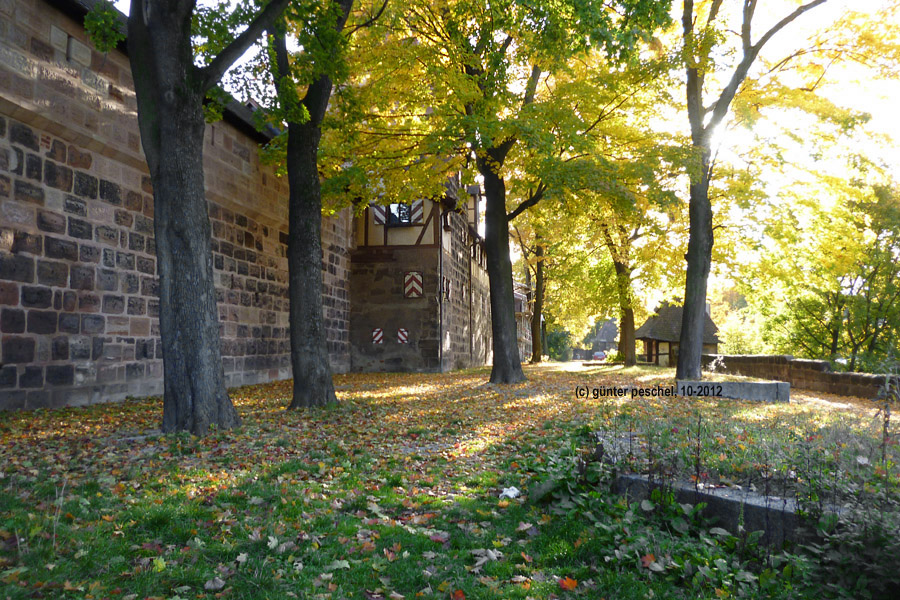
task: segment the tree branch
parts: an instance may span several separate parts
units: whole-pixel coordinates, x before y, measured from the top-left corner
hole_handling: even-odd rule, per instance
[[[232,65],[253,44],[284,10],[291,0],[271,0],[261,12],[253,19],[245,30],[228,44],[207,66],[200,69],[201,87],[202,91],[206,92],[217,84],[224,74]]]
[[[292,101],[282,92],[282,86],[286,79],[290,77],[290,69],[285,34],[277,32],[272,27],[269,32],[272,37],[272,42],[276,61],[277,79],[275,84],[276,89],[282,109],[288,112],[295,107],[287,105]]]
[[[532,72],[527,82],[523,102],[523,106],[533,103],[535,98],[536,90],[541,74],[541,70],[537,65],[533,65]]]
[[[751,31],[752,21],[755,10],[757,4],[757,0],[744,0],[743,14],[741,32],[742,47],[744,56],[748,55],[752,47],[752,35]]]
[[[713,113],[708,124],[703,129],[704,136],[723,120],[738,89],[746,77],[752,64],[765,44],[778,32],[804,13],[826,2],[828,0],[813,0],[802,5],[781,20],[764,34],[756,44],[749,43],[749,37],[744,37],[750,35],[750,26],[749,21],[744,23],[742,27],[742,38],[744,45],[744,53],[741,61],[736,68],[730,81],[722,91],[714,106]],[[756,0],[745,0],[744,19],[752,18]]]
[[[793,12],[784,18],[766,32],[757,44],[752,47],[758,52],[771,38],[782,29],[804,13],[826,2],[828,0],[814,0],[799,7]]]
[[[695,146],[701,146],[704,132],[703,123],[704,112],[703,107],[703,81],[698,68],[695,64],[695,48],[693,14],[693,0],[684,0],[682,17],[683,35],[683,42],[685,46],[687,56],[686,75],[686,100],[692,140]]]
[[[707,29],[717,17],[719,11],[722,4],[722,0],[714,0],[711,5],[710,10],[707,21]]]
[[[356,26],[348,32],[347,36],[351,36],[360,29],[369,27],[375,23],[381,16],[384,12],[388,4],[389,0],[384,0],[383,4],[376,14],[366,21]]]
[[[547,188],[543,182],[540,182],[536,190],[525,200],[521,203],[511,212],[507,216],[507,220],[511,221],[525,210],[537,204],[542,198]]]

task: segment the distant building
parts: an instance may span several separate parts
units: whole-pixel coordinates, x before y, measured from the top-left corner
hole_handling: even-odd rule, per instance
[[[479,187],[462,188],[456,176],[448,181],[443,198],[416,201],[411,204],[370,205],[355,223],[355,247],[351,252],[350,293],[350,337],[351,371],[444,371],[488,364],[492,357],[489,288],[483,242],[477,231],[481,203]]]
[[[644,342],[644,350],[642,358],[648,362],[661,366],[667,366],[674,365],[677,361],[678,352],[681,330],[683,307],[663,303],[655,312],[635,333],[636,340]],[[703,338],[703,354],[718,354],[718,346],[717,327],[709,315],[707,307]]]
[[[532,334],[531,327],[532,311],[531,306],[528,300],[528,296],[531,290],[527,285],[519,282],[514,282],[514,301],[517,329],[517,341],[520,358],[523,362],[531,357],[532,351]]]
[[[596,324],[592,333],[587,336],[585,343],[590,344],[591,353],[598,351],[609,351],[617,349],[618,329],[616,319],[611,318]]]

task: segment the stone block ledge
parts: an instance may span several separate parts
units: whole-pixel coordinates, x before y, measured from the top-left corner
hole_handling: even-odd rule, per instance
[[[764,402],[790,402],[790,383],[776,381],[772,382],[700,381],[676,380],[677,395],[689,397],[719,397],[742,400]]]
[[[660,488],[671,491],[677,502],[691,505],[705,504],[702,514],[707,518],[714,519],[715,525],[724,529],[734,535],[739,535],[742,530],[748,532],[763,531],[762,544],[779,548],[787,542],[802,542],[800,528],[801,522],[796,501],[790,498],[763,495],[743,489],[723,488],[698,489],[694,484],[685,482],[663,482],[650,480],[646,475],[627,474],[616,477],[613,483],[613,492],[632,500],[649,499],[653,489]],[[831,514],[840,514],[840,507],[828,506],[824,509]]]

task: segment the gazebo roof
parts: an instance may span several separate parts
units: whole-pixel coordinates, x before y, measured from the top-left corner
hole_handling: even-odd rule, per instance
[[[665,303],[656,309],[655,313],[635,332],[635,338],[671,342],[678,342],[680,338],[683,308]],[[719,342],[717,334],[718,328],[707,313],[704,327],[703,344],[715,344]]]

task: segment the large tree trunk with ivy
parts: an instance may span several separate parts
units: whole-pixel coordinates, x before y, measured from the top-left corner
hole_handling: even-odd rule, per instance
[[[506,209],[506,193],[504,180],[498,173],[512,144],[508,142],[502,146],[486,150],[477,160],[477,166],[484,180],[486,204],[485,209],[485,244],[490,292],[491,316],[493,343],[493,365],[490,379],[491,383],[517,383],[525,380],[518,348],[512,269],[509,247],[509,227]]]
[[[154,193],[155,240],[159,283],[160,323],[164,370],[163,432],[186,431],[203,436],[211,427],[230,428],[240,425],[240,419],[226,392],[221,355],[203,168],[204,97],[226,69],[262,31],[259,21],[272,18],[287,4],[287,0],[272,2],[242,34],[205,68],[195,66],[191,35],[195,0],[159,2],[132,0],[128,25],[128,51],[134,79],[140,132]]]
[[[293,380],[293,393],[290,409],[319,406],[337,401],[334,389],[325,335],[322,299],[323,284],[321,234],[322,203],[317,158],[321,134],[321,128],[333,86],[330,76],[321,75],[309,86],[302,102],[309,116],[306,122],[289,121],[286,164],[289,184],[289,218],[288,251],[291,361]],[[280,78],[291,77],[285,35],[281,34],[274,37],[278,74]],[[336,26],[338,31],[343,28],[352,5],[352,0],[342,0],[339,4],[343,13]],[[282,93],[279,97],[283,108],[290,114],[296,107],[290,94]]]

